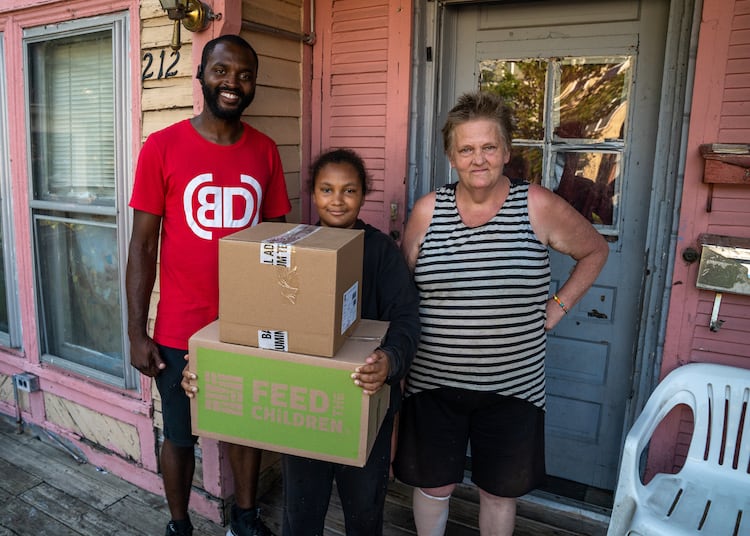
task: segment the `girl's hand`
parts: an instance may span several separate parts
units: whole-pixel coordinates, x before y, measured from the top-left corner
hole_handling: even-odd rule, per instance
[[[390,370],[390,364],[388,355],[382,349],[376,349],[373,353],[368,356],[364,364],[356,368],[354,372],[351,376],[355,384],[363,389],[363,392],[368,395],[374,394],[381,389],[387,378]]]
[[[194,372],[189,371],[187,365],[183,370],[181,384],[180,384],[188,398],[194,398],[198,390],[197,383],[197,376]],[[185,354],[185,361],[187,362],[189,358],[189,354]]]

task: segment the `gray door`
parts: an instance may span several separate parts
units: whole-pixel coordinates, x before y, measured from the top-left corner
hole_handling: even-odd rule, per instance
[[[459,94],[481,87],[504,94],[517,111],[519,127],[514,143],[513,164],[505,173],[540,182],[566,198],[593,222],[610,243],[610,257],[595,286],[549,336],[547,367],[547,467],[550,475],[605,489],[614,489],[627,399],[630,394],[645,267],[645,248],[668,10],[667,0],[578,1],[445,6],[443,13],[437,122],[442,126],[442,119]],[[572,266],[571,259],[552,254],[553,290],[564,281]],[[431,188],[453,180],[443,155],[435,154]],[[436,154],[442,144],[435,140]]]

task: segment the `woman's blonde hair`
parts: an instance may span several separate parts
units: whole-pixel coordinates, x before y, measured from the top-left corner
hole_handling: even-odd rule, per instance
[[[510,153],[513,130],[513,119],[511,109],[500,96],[484,91],[479,91],[462,94],[449,112],[442,130],[444,150],[447,154],[452,148],[454,131],[457,126],[472,120],[485,119],[495,121],[498,126],[499,133],[504,143],[506,152]]]

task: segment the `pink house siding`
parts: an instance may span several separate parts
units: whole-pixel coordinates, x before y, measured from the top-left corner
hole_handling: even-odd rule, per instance
[[[750,2],[743,0],[735,3],[731,21],[731,27],[727,52],[727,60],[718,136],[719,140],[726,142],[743,143],[750,143]]]
[[[362,219],[386,232],[401,229],[404,219],[405,185],[408,133],[409,89],[412,11],[410,2],[346,0],[317,4],[316,31],[318,42],[314,50],[314,76],[312,102],[313,131],[311,138],[312,157],[327,148],[346,147],[354,149],[364,158],[372,179],[372,190],[362,211]],[[392,202],[399,205],[395,221],[391,221],[390,213]],[[311,207],[310,219],[315,221],[316,217]]]
[[[750,238],[750,185],[714,185],[710,212],[706,209],[711,189],[703,182],[704,162],[698,147],[705,143],[750,143],[750,0],[706,0],[703,7],[696,64],[676,257],[661,373],[661,378],[678,366],[691,362],[716,362],[750,369],[750,296],[723,294],[718,319],[725,321],[717,332],[710,331],[709,324],[715,292],[696,289],[698,263],[690,264],[682,260],[682,252],[690,246],[700,251],[699,236],[704,233]],[[689,422],[672,422],[663,430],[659,440],[651,449],[650,470],[669,470],[679,464],[687,449],[690,430]],[[677,442],[672,438],[680,434]]]

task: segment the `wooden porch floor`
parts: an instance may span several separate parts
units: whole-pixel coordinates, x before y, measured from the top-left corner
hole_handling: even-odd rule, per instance
[[[30,433],[17,434],[15,423],[9,418],[0,415],[0,530],[0,536],[52,535],[59,536],[98,536],[103,533],[121,536],[161,536],[169,517],[164,499],[134,486],[127,482],[86,463],[78,463],[68,452],[45,437],[37,437]],[[606,524],[582,518],[573,509],[564,516],[547,513],[542,500],[540,505],[521,501],[515,536],[598,536],[606,533]],[[389,492],[386,507],[384,536],[415,535],[410,506],[411,488],[395,482]],[[465,486],[453,497],[447,536],[478,536],[476,493],[470,486]],[[278,533],[281,517],[281,484],[280,480],[260,499],[267,524]],[[326,536],[344,536],[342,512],[335,492],[327,520]],[[226,528],[193,514],[196,536],[224,536]]]

